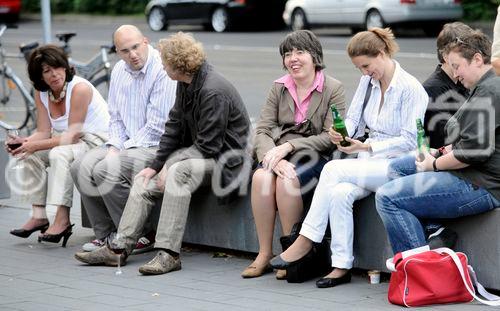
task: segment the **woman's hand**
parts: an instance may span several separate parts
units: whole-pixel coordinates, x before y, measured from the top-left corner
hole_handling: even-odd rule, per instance
[[[329,132],[328,132],[331,142],[337,145],[339,145],[339,144],[343,139],[342,135],[334,130],[333,128],[330,128]]]
[[[418,161],[418,156],[416,157],[416,161],[415,161],[417,172],[420,172],[433,171],[433,162],[436,158],[429,153],[426,148],[422,148],[424,149],[422,153],[424,155],[424,159],[422,161]],[[418,154],[418,149],[417,152]]]
[[[13,149],[9,148],[9,144],[20,144],[24,143],[26,139],[22,137],[18,136],[8,136],[6,141],[5,142],[5,149],[9,154],[14,155],[14,151],[19,148]]]
[[[286,160],[282,159],[278,163],[273,169],[273,170],[277,175],[279,177],[284,179],[285,178],[293,179],[297,177],[297,175],[295,169],[295,165]]]
[[[277,146],[268,151],[264,156],[262,163],[263,168],[269,171],[273,170],[276,165],[286,156],[293,150],[293,146],[289,143],[288,142],[278,146]]]
[[[345,137],[346,141],[352,143],[348,146],[344,147],[340,145],[340,142],[336,144],[338,149],[339,150],[347,154],[349,154],[358,153],[362,151],[370,151],[370,145],[366,143],[364,143],[358,140],[349,138],[350,137]]]
[[[23,159],[37,151],[40,150],[39,145],[37,141],[29,141],[25,139],[22,145],[11,152],[12,156],[17,156],[21,159]]]

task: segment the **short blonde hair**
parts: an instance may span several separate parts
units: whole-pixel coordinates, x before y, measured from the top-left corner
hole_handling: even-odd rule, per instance
[[[399,47],[395,40],[394,34],[390,28],[385,28],[383,29],[374,27],[369,30],[357,33],[348,43],[347,50],[349,57],[366,56],[375,57],[383,51],[390,57],[392,58],[399,49]]]
[[[169,65],[171,68],[184,74],[191,75],[195,74],[200,68],[206,58],[206,55],[201,42],[196,41],[192,35],[187,33],[179,32],[165,39],[160,39],[158,46],[163,63]]]

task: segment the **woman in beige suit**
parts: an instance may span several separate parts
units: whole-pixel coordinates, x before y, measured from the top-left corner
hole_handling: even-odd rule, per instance
[[[268,262],[272,257],[272,244],[276,212],[279,212],[283,235],[289,235],[293,225],[301,220],[308,194],[312,193],[324,165],[329,159],[334,147],[329,138],[328,132],[332,124],[332,118],[329,108],[333,103],[343,116],[345,112],[345,98],[343,85],[337,80],[324,74],[323,54],[320,42],[312,32],[301,30],[289,34],[279,46],[284,68],[288,73],[274,82],[265,104],[262,109],[260,120],[257,126],[254,149],[259,165],[253,176],[251,197],[252,209],[255,221],[259,243],[259,255],[242,273],[243,278],[257,277],[271,270]],[[278,270],[276,277],[282,279],[286,277],[286,270]]]

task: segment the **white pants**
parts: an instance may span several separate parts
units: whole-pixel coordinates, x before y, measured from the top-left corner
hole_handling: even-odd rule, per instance
[[[348,269],[352,268],[354,258],[353,253],[353,205],[354,201],[364,198],[388,181],[387,172],[390,159],[365,158],[367,159],[355,159],[335,160],[331,161],[324,166],[316,189],[313,198],[310,209],[303,223],[300,234],[315,242],[321,242],[323,238],[329,221],[330,221],[332,262],[333,267]]]
[[[94,147],[103,144],[106,139],[105,135],[100,135],[84,133],[80,141],[74,144],[56,146],[50,149],[38,151],[21,161],[24,166],[16,185],[17,187],[12,190],[19,194],[23,200],[32,204],[44,206],[49,205],[72,207],[73,191],[74,185],[69,171],[72,163],[75,159]]]

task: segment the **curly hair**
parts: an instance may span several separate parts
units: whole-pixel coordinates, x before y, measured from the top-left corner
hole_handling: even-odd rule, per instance
[[[37,48],[31,52],[28,62],[28,74],[34,88],[39,91],[48,91],[49,87],[43,79],[43,65],[47,65],[56,68],[64,68],[66,73],[66,83],[72,80],[75,73],[74,68],[70,67],[67,56],[62,48],[52,44],[48,44]]]
[[[193,75],[199,70],[206,58],[202,43],[196,41],[192,35],[188,33],[179,32],[165,39],[161,39],[158,44],[158,45],[163,63],[169,65],[174,70],[181,72],[182,74]]]
[[[290,52],[295,48],[298,50],[307,51],[312,57],[316,72],[317,71],[323,69],[326,67],[323,62],[323,55],[322,46],[320,42],[316,36],[311,31],[307,30],[299,30],[288,34],[285,38],[281,43],[279,47],[280,54],[282,57],[283,67],[286,71],[286,67],[284,63],[285,53]]]
[[[390,28],[385,28],[383,29],[374,27],[369,30],[360,32],[353,36],[349,42],[347,48],[348,55],[352,58],[358,56],[364,56],[375,57],[383,51],[390,57],[392,58],[399,49],[399,47],[395,40],[394,34]]]

